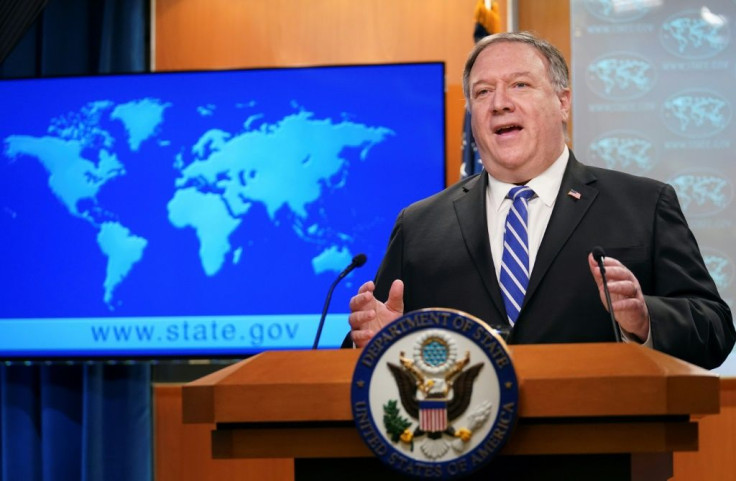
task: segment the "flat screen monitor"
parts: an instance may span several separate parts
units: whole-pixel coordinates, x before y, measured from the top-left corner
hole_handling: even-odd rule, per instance
[[[78,359],[236,358],[265,350],[311,348],[329,287],[357,254],[366,254],[368,261],[336,286],[319,347],[337,348],[348,331],[348,301],[362,283],[374,277],[399,209],[445,187],[445,139],[444,66],[440,63],[421,63],[91,76],[0,80],[0,360]]]

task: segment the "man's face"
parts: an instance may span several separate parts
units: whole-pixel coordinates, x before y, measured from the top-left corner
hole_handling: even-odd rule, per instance
[[[563,151],[565,139],[562,123],[568,119],[570,104],[570,93],[568,89],[557,93],[548,77],[546,59],[531,46],[515,42],[501,42],[485,48],[478,56],[470,72],[470,102],[472,118],[472,130],[485,170],[499,180],[510,183],[525,182],[539,175],[553,163]]]

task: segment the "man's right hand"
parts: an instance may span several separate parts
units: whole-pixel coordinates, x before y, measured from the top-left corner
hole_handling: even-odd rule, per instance
[[[377,300],[374,296],[375,284],[371,281],[364,283],[359,289],[358,294],[351,298],[349,305],[351,312],[349,316],[349,321],[351,328],[351,338],[357,347],[362,347],[383,327],[399,317],[403,314],[404,306],[403,300],[404,286],[403,282],[397,279],[391,284],[388,300],[384,303]]]

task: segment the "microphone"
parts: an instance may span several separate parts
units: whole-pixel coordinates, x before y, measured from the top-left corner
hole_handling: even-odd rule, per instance
[[[319,323],[317,331],[312,349],[317,349],[322,330],[324,326],[325,320],[333,292],[337,284],[353,270],[364,265],[367,260],[366,254],[360,253],[353,257],[352,261],[338,276],[332,284],[329,289],[325,302]]]
[[[610,317],[612,324],[614,336],[616,342],[621,342],[621,335],[619,329],[618,323],[616,322],[612,306],[609,289],[608,289],[603,260],[605,256],[605,252],[603,248],[599,246],[595,246],[592,250],[592,254],[598,265],[602,278],[604,292]]]

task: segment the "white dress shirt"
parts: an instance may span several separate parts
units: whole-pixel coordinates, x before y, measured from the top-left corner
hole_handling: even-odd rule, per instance
[[[532,272],[539,248],[551,215],[569,157],[569,151],[566,145],[561,155],[549,168],[526,184],[536,193],[528,202],[528,222],[529,272]],[[487,219],[492,256],[495,268],[496,277],[499,278],[503,251],[503,242],[505,221],[513,201],[507,197],[509,190],[515,186],[498,180],[490,176],[486,195]]]

